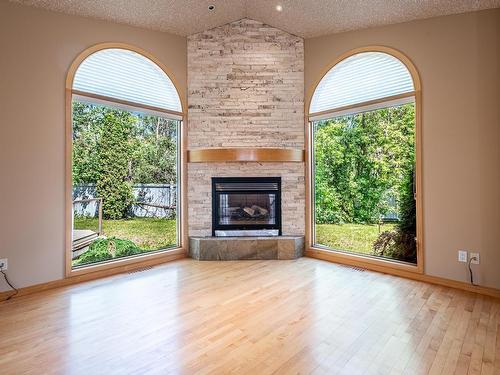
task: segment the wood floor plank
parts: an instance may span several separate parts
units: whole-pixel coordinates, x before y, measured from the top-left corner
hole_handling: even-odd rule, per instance
[[[142,272],[120,275],[22,297],[0,304],[0,371],[2,375],[21,374],[299,374],[500,374],[500,301],[471,293],[307,258],[294,261],[197,262],[186,258]]]

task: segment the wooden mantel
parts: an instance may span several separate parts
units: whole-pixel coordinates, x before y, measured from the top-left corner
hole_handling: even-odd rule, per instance
[[[259,148],[241,147],[239,148],[209,148],[188,150],[188,161],[192,163],[201,162],[286,162],[304,162],[304,151],[299,149],[279,148]]]

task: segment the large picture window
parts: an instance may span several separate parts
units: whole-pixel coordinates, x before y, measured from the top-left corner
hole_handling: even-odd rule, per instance
[[[342,59],[329,70],[319,83],[311,100],[309,116],[312,142],[311,161],[312,246],[342,253],[414,264],[418,263],[419,208],[416,191],[418,166],[416,142],[417,138],[416,103],[417,91],[412,74],[404,63],[392,54],[381,51],[361,51]]]
[[[181,102],[174,85],[166,73],[154,62],[140,53],[128,49],[116,48],[105,48],[92,53],[81,62],[75,72],[71,88],[71,168],[72,200],[71,263],[73,269],[129,257],[134,257],[179,246],[180,180],[180,130],[182,118]]]

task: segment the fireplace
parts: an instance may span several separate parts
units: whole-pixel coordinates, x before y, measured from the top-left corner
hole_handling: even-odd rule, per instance
[[[217,237],[230,236],[281,236],[281,177],[212,177],[212,235]]]

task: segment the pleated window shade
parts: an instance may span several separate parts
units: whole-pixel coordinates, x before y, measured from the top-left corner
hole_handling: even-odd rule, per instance
[[[325,75],[316,88],[311,101],[310,114],[333,110],[370,101],[407,93],[414,91],[413,81],[410,73],[404,64],[398,59],[386,53],[378,52],[364,52],[349,57],[337,64]]]
[[[128,50],[115,48],[102,50],[92,54],[83,61],[77,70],[74,78],[73,89],[90,94],[94,94],[177,112],[182,112],[181,102],[174,85],[162,69],[149,59],[138,53]]]

